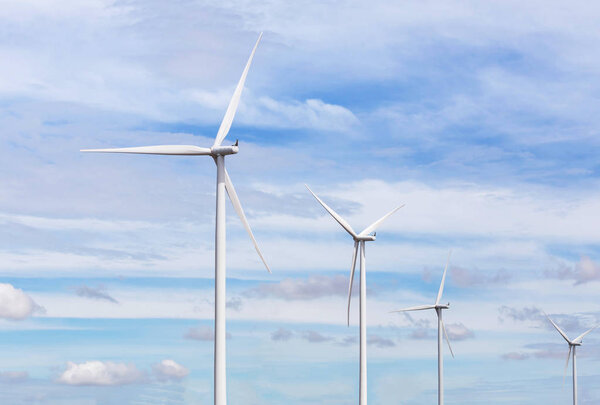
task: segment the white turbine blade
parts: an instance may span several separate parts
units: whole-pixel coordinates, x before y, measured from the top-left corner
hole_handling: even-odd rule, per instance
[[[448,255],[447,262],[444,271],[442,279],[440,286],[435,304],[436,305],[438,305],[440,302],[443,292],[445,281],[447,271],[450,257],[451,253],[451,250]]]
[[[358,236],[349,224],[338,214],[326,204],[306,185],[305,185],[310,192],[317,200],[330,214],[343,228],[355,238]]]
[[[600,326],[600,325],[598,325],[594,327],[585,332],[573,340],[573,343],[581,343],[581,340],[588,334]]]
[[[190,145],[157,145],[155,146],[131,147],[122,148],[100,149],[87,149],[79,150],[82,152],[117,153],[142,154],[173,155],[211,155],[211,149]]]
[[[547,314],[546,316],[555,328],[567,342],[567,343],[571,344],[572,343],[564,332],[559,328],[557,324],[553,322]]]
[[[227,135],[230,129],[238,107],[245,81],[257,47],[262,37],[262,32],[261,32],[244,69],[241,77],[234,92],[220,126],[214,142],[213,147],[217,147],[221,145],[222,142]]]
[[[418,311],[423,310],[434,309],[435,307],[435,305],[423,305],[419,306],[415,306],[402,309],[398,310],[390,311],[393,312],[401,312]]]
[[[349,326],[350,311],[351,297],[353,284],[353,280],[355,272],[356,260],[357,259],[358,247],[359,245],[357,241],[355,241],[354,246],[353,256],[350,276],[349,285],[348,297],[347,318],[347,325]]]
[[[573,346],[569,345],[569,350],[565,367],[563,377],[563,388],[565,383],[568,368],[570,357],[571,357],[572,347]]]
[[[404,206],[404,204],[398,207],[397,207],[387,214],[382,217],[366,228],[358,235],[360,236],[365,236],[373,232],[389,217],[397,211]]]
[[[450,343],[448,335],[443,320],[441,322],[444,335],[448,345],[450,351],[453,358],[455,357],[452,349]]]
[[[238,197],[234,187],[228,174],[227,170],[225,170],[225,186],[231,202],[243,225],[251,239],[258,254],[260,258],[264,264],[267,270],[271,273],[271,271],[262,254],[248,222]]]

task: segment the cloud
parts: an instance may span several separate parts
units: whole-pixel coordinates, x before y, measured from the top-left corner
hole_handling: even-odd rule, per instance
[[[37,310],[44,310],[36,304],[31,298],[20,289],[18,289],[9,284],[0,283],[0,318],[15,320],[22,320],[32,315]]]
[[[189,374],[189,370],[183,366],[177,363],[174,360],[166,359],[158,363],[153,365],[152,368],[155,375],[158,380],[162,381],[177,380],[181,380]]]
[[[213,328],[208,326],[201,326],[196,328],[190,328],[184,336],[187,339],[202,341],[210,341],[210,342],[214,341],[215,336]],[[229,339],[231,338],[231,334],[228,332],[226,332],[226,338]]]
[[[474,338],[474,332],[466,327],[461,323],[455,323],[451,324],[446,324],[446,329],[449,339],[455,341],[459,341]]]
[[[243,304],[242,300],[238,297],[234,297],[232,298],[227,300],[226,305],[226,307],[235,311],[240,311],[242,308]]]
[[[279,328],[278,330],[273,332],[271,335],[271,340],[276,341],[286,341],[290,340],[293,336],[294,335],[293,331],[283,328]]]
[[[530,355],[526,353],[516,352],[510,352],[502,355],[501,358],[505,360],[525,360],[530,358]]]
[[[29,379],[29,375],[28,372],[24,371],[2,371],[4,372],[0,372],[0,381],[7,382],[21,382]]]
[[[302,332],[302,338],[307,341],[311,343],[319,343],[326,342],[334,340],[334,338],[330,336],[326,336],[321,334],[318,332],[310,330],[309,330]]]
[[[428,339],[434,337],[432,333],[431,325],[431,321],[427,319],[415,319],[411,314],[407,312],[403,312],[404,317],[407,319],[413,329],[409,335],[410,339]]]
[[[531,322],[540,323],[545,321],[545,318],[542,312],[539,308],[533,306],[531,307],[524,307],[521,309],[511,307],[504,305],[498,309],[499,315],[499,321],[503,322],[508,319],[517,322]]]
[[[507,270],[500,270],[493,272],[489,272],[482,270],[471,270],[461,267],[453,266],[450,270],[450,278],[453,283],[460,287],[469,287],[499,284],[506,284],[511,280],[512,276]]]
[[[86,286],[87,285],[82,285],[75,288],[75,292],[77,296],[101,300],[105,300],[114,303],[119,303],[118,301],[107,293],[105,287],[99,286],[95,288]]]
[[[271,297],[287,300],[309,300],[332,296],[346,296],[348,291],[348,279],[342,275],[326,276],[311,276],[307,279],[285,279],[277,283],[266,283],[258,286],[245,292],[246,296],[262,298]]]
[[[63,371],[57,381],[63,384],[81,386],[86,385],[107,386],[131,384],[141,382],[145,375],[132,364],[96,361],[89,361],[77,364],[72,362],[68,362],[66,370]]]
[[[368,345],[375,346],[379,348],[383,348],[394,347],[397,345],[390,339],[385,338],[378,335],[369,335],[367,341]]]
[[[359,340],[357,336],[347,336],[337,343],[342,346],[347,346],[354,345],[359,343]]]
[[[576,266],[569,266],[562,264],[557,269],[547,270],[543,273],[547,276],[565,280],[574,280],[574,285],[579,285],[594,281],[600,281],[600,265],[599,265],[587,256],[582,256],[579,262],[574,265]]]

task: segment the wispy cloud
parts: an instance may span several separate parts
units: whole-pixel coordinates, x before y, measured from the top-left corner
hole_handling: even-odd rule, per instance
[[[288,329],[283,328],[279,328],[279,329],[271,333],[271,340],[276,341],[287,341],[291,339],[294,335],[294,332]]]
[[[214,341],[215,336],[214,329],[208,326],[201,326],[199,327],[191,328],[185,333],[184,337],[187,339],[210,342]],[[231,334],[228,332],[226,332],[226,338],[229,339],[231,338]]]
[[[575,285],[585,284],[594,281],[600,281],[600,265],[587,256],[582,256],[579,262],[572,266],[561,264],[556,268],[547,270],[544,272],[546,276],[554,277],[560,279],[573,280]]]
[[[264,283],[256,287],[245,292],[246,296],[263,298],[272,297],[287,300],[309,300],[332,296],[342,296],[347,295],[348,287],[348,281],[346,277],[339,275],[333,276],[311,276],[306,279],[286,279],[276,283]]]
[[[116,304],[120,303],[118,301],[106,292],[106,288],[104,286],[90,287],[85,285],[81,285],[74,288],[76,295],[83,297],[100,300],[105,300]]]

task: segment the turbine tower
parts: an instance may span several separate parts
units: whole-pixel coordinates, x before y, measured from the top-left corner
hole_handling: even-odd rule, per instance
[[[440,304],[443,292],[448,265],[450,257],[450,253],[449,253],[445,269],[444,270],[441,282],[435,304],[431,305],[424,305],[411,307],[391,312],[405,312],[435,309],[438,320],[438,404],[443,405],[444,401],[443,367],[443,356],[442,349],[443,343],[442,332],[446,340],[453,358],[454,356],[442,317],[442,311],[445,309],[449,309],[449,303],[445,305]]]
[[[263,33],[261,33],[252,51],[235,90],[220,126],[213,144],[210,148],[187,145],[165,145],[121,148],[111,149],[86,149],[81,152],[95,152],[167,155],[198,156],[209,156],[213,158],[217,167],[216,208],[215,247],[215,330],[214,353],[214,405],[226,405],[226,295],[226,242],[225,191],[231,202],[243,225],[251,239],[260,258],[269,272],[271,272],[259,248],[245,215],[234,187],[225,167],[225,156],[239,153],[238,142],[230,146],[221,145],[230,130],[239,102],[249,68]]]
[[[573,405],[577,405],[577,381],[576,358],[576,348],[582,345],[582,339],[588,334],[595,329],[600,325],[595,326],[571,341],[567,336],[550,317],[546,315],[547,318],[551,323],[554,327],[565,340],[569,345],[569,350],[565,367],[564,373],[563,382],[567,372],[569,361],[572,355],[573,360],[572,363],[573,385]]]
[[[326,204],[306,185],[309,191],[334,219],[351,235],[354,240],[354,248],[350,275],[348,296],[347,319],[348,327],[349,322],[351,295],[357,256],[359,247],[360,247],[360,313],[359,322],[360,328],[360,364],[359,373],[360,377],[359,392],[359,405],[367,405],[367,380],[366,327],[367,323],[366,318],[366,272],[365,249],[365,241],[375,241],[375,231],[382,223],[386,219],[405,205],[402,205],[396,208],[357,234],[345,220]]]

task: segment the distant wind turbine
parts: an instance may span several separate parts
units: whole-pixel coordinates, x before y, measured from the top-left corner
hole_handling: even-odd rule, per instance
[[[600,325],[595,326],[571,341],[567,336],[551,318],[547,314],[546,316],[551,323],[554,327],[565,340],[569,345],[569,350],[565,367],[563,379],[563,384],[567,372],[569,361],[572,355],[573,360],[572,364],[573,384],[573,405],[577,405],[577,381],[576,358],[576,347],[582,345],[583,336],[584,337],[595,329]]]
[[[261,33],[253,49],[232,97],[220,126],[213,144],[210,148],[187,145],[168,145],[133,147],[110,149],[86,149],[81,152],[94,152],[196,156],[209,156],[213,158],[217,167],[216,208],[215,249],[215,319],[214,364],[214,405],[226,405],[226,295],[226,233],[225,210],[225,191],[251,239],[260,258],[269,272],[271,272],[259,248],[245,215],[236,192],[226,169],[224,160],[227,155],[237,154],[239,150],[237,141],[233,146],[221,146],[230,129],[236,112],[249,68],[263,33]]]
[[[394,311],[391,312],[405,312],[435,309],[438,320],[438,404],[443,405],[444,401],[443,367],[443,356],[442,349],[443,343],[442,332],[446,340],[452,356],[454,356],[442,317],[442,311],[449,308],[449,303],[445,305],[440,304],[443,292],[447,270],[451,253],[449,253],[436,300],[434,305],[426,305],[416,306]]]
[[[307,188],[316,199],[326,210],[354,239],[354,247],[352,263],[349,283],[347,317],[347,322],[349,326],[350,305],[351,299],[353,281],[359,245],[360,247],[360,322],[360,365],[359,374],[360,378],[359,387],[359,405],[367,405],[367,361],[366,346],[367,342],[366,337],[366,276],[365,241],[374,241],[376,238],[375,231],[387,218],[404,206],[404,204],[396,208],[357,234],[347,222],[338,214],[326,204],[306,185]]]

